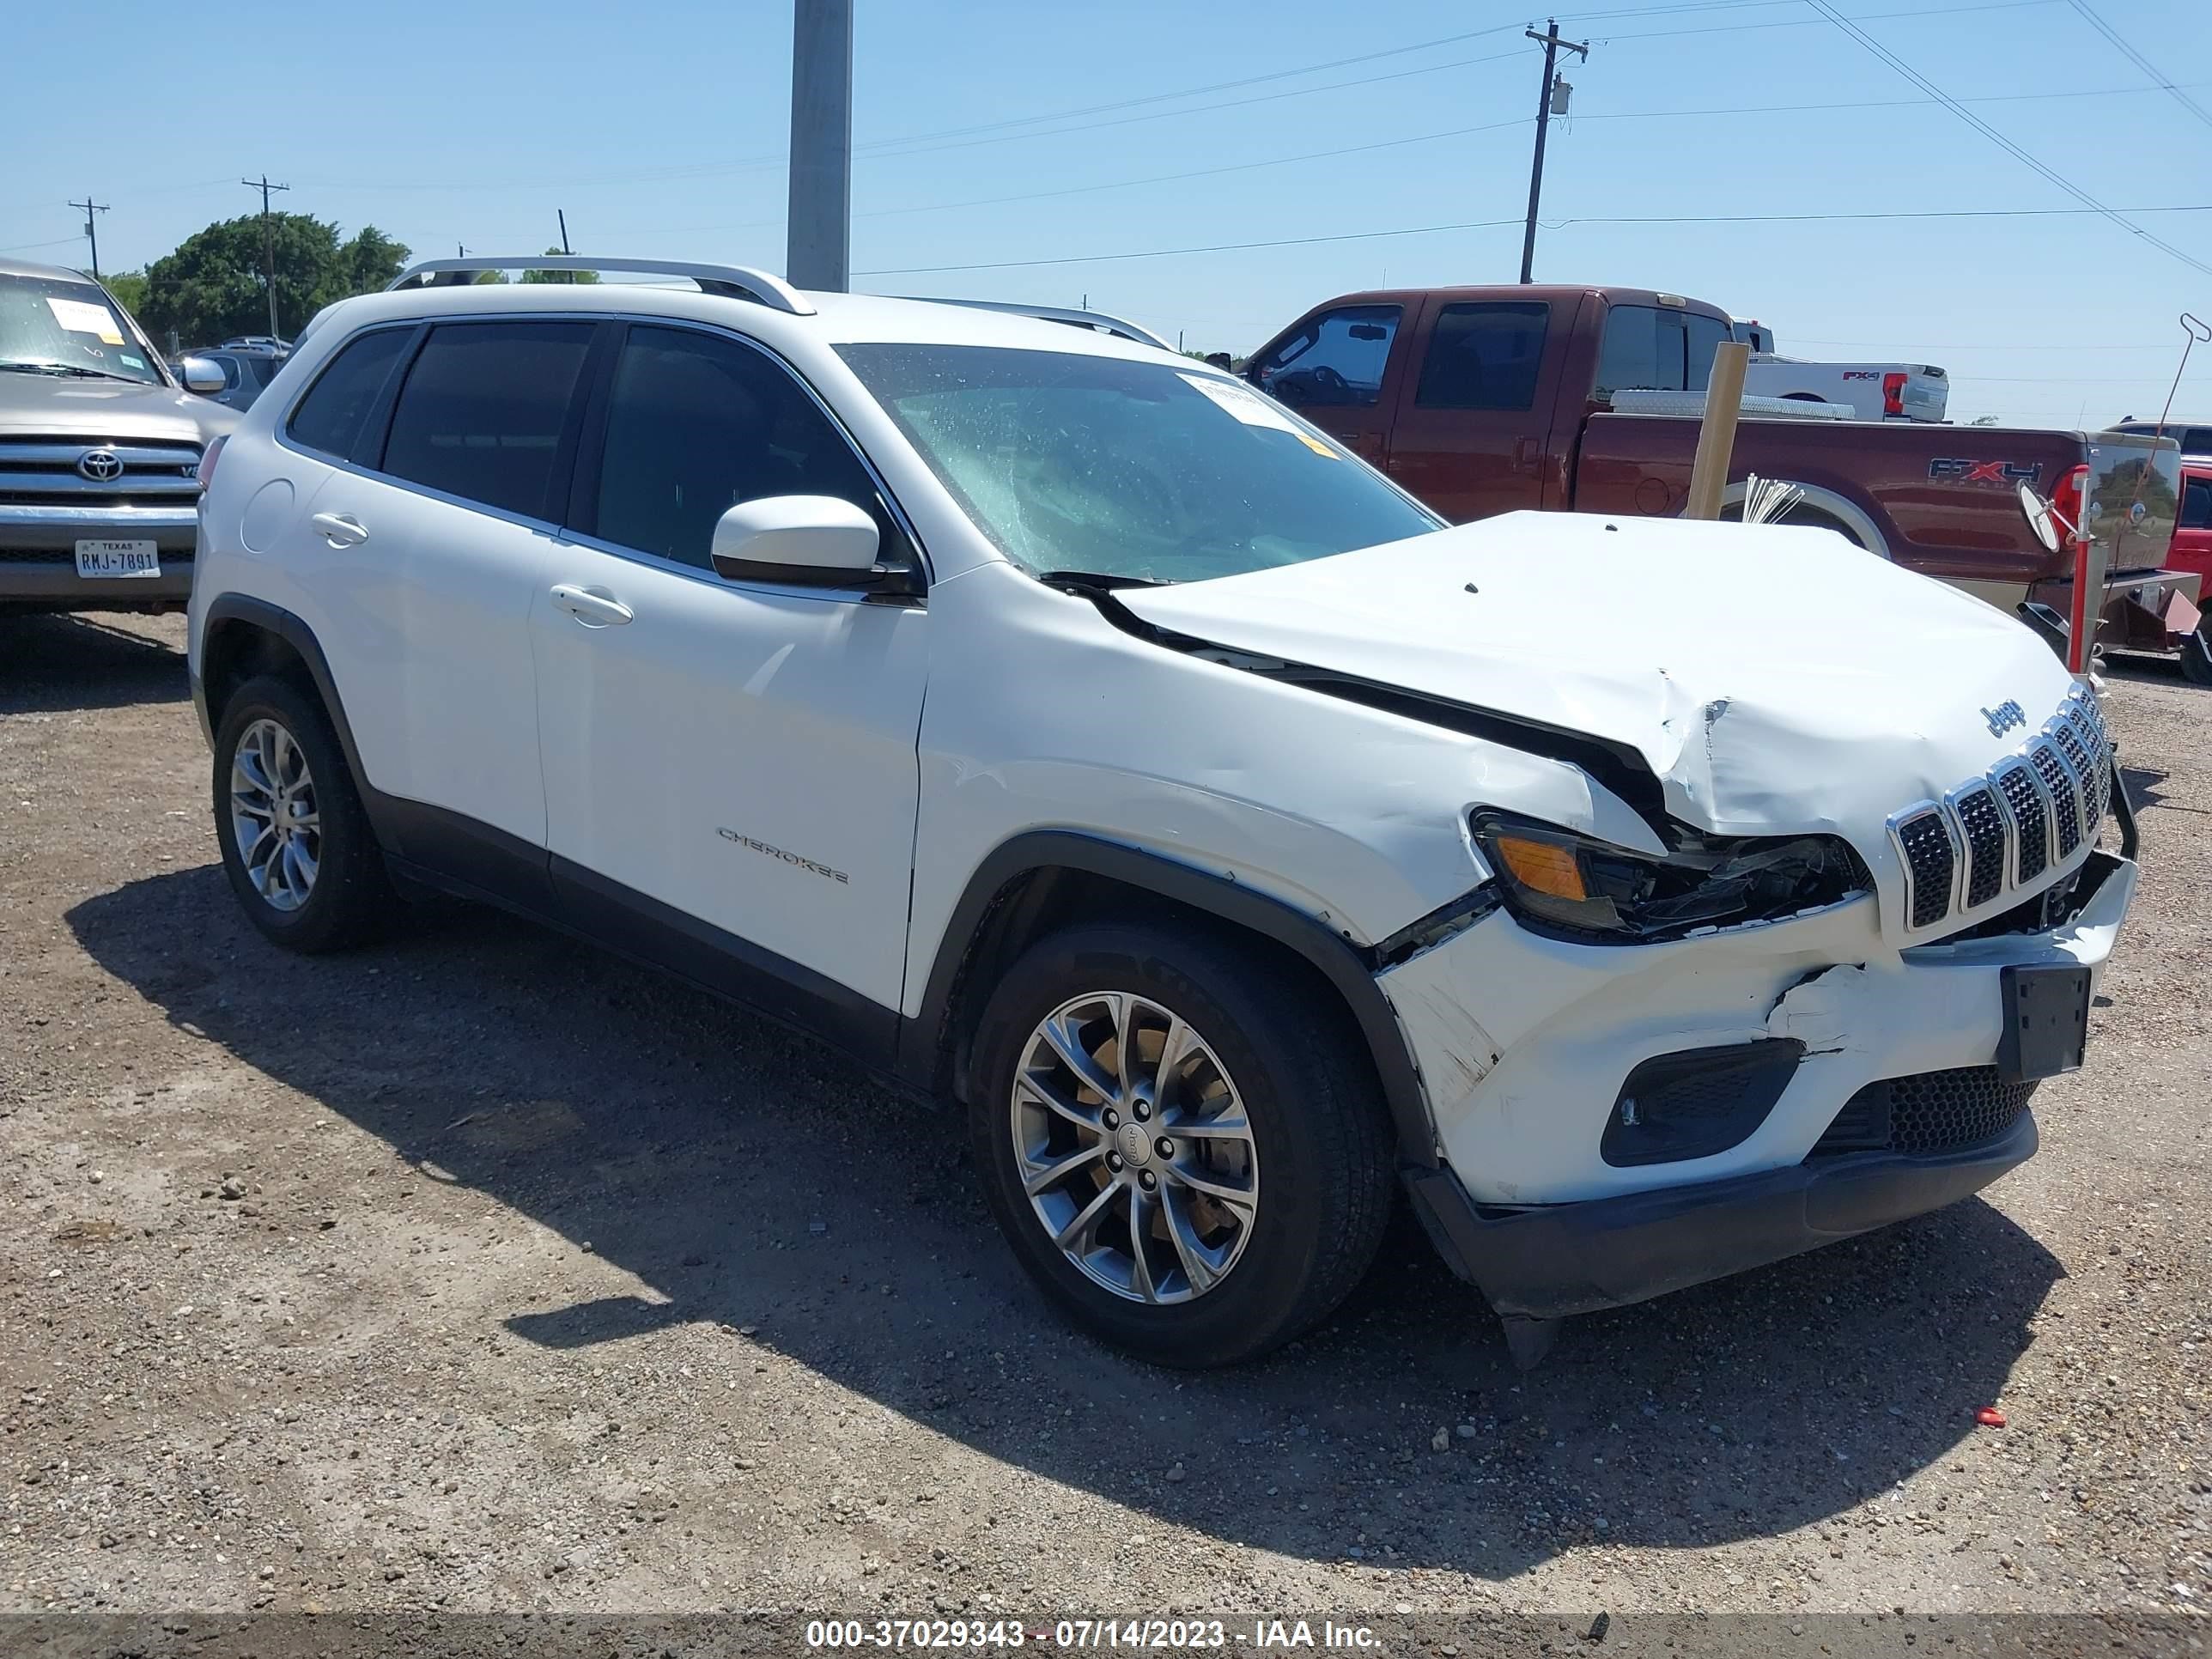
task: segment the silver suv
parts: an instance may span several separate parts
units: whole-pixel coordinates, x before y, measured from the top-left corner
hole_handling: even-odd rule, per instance
[[[199,463],[204,446],[237,424],[237,413],[189,392],[221,392],[224,376],[215,366],[186,357],[180,384],[122,307],[101,286],[79,271],[0,260],[0,610],[163,610],[180,607],[190,595],[197,538]]]

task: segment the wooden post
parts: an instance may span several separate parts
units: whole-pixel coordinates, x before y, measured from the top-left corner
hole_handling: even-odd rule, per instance
[[[1686,519],[1716,520],[1719,515],[1737,427],[1750,349],[1745,343],[1729,341],[1717,346],[1684,513]]]

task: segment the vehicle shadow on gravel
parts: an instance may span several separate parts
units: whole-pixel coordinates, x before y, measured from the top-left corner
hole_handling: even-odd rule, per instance
[[[1127,1361],[1066,1331],[1019,1274],[975,1194],[957,1122],[889,1095],[820,1048],[672,981],[494,914],[467,910],[360,953],[309,960],[280,957],[240,918],[217,867],[145,878],[76,906],[67,919],[88,952],[180,1024],[380,1138],[430,1179],[470,1187],[639,1278],[651,1294],[484,1315],[548,1349],[578,1352],[702,1322],[728,1343],[770,1346],[828,1380],[1017,1468],[1237,1543],[1301,1558],[1508,1575],[1585,1540],[1685,1548],[1792,1530],[1859,1503],[1948,1455],[2001,1391],[2060,1265],[2033,1240],[1981,1200],[1729,1282],[1577,1322],[1534,1374],[1515,1372],[1488,1310],[1401,1224],[1371,1281],[1329,1328],[1267,1363],[1223,1375],[1177,1375]]]
[[[81,616],[0,615],[0,714],[102,708],[143,703],[179,701],[189,696],[185,655],[181,650],[105,621]]]

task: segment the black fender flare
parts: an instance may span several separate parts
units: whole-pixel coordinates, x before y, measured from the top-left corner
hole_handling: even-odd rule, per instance
[[[211,745],[214,735],[212,713],[207,703],[204,677],[207,670],[206,647],[224,623],[245,623],[283,640],[303,661],[338,738],[347,763],[366,800],[371,791],[327,659],[312,628],[297,615],[268,602],[246,595],[225,592],[209,603],[202,628],[202,661],[191,676],[191,693],[203,731]]]
[[[1017,835],[994,849],[975,867],[941,936],[917,1017],[905,1026],[917,1049],[902,1056],[902,1071],[917,1079],[933,1072],[961,970],[994,902],[1016,879],[1042,869],[1068,869],[1115,879],[1261,935],[1294,951],[1319,972],[1346,1003],[1371,1058],[1397,1134],[1401,1165],[1424,1170],[1437,1166],[1436,1139],[1418,1069],[1391,1005],[1376,980],[1374,953],[1334,933],[1323,923],[1281,901],[1210,872],[1145,849],[1073,830],[1037,830]]]

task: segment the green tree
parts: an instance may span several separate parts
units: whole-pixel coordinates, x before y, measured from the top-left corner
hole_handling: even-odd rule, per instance
[[[116,300],[135,318],[140,317],[144,306],[148,279],[144,270],[110,273],[103,279],[105,285]]]
[[[526,271],[520,278],[521,283],[528,284],[567,283],[597,284],[600,280],[599,273],[594,271],[533,270]],[[562,255],[565,251],[556,245],[544,250],[546,255]]]
[[[265,331],[270,322],[265,271],[268,246],[273,246],[277,324],[282,331],[295,332],[318,310],[339,299],[381,288],[399,273],[409,250],[368,226],[349,241],[341,241],[337,226],[302,214],[270,214],[265,245],[262,217],[256,213],[209,226],[148,268],[138,319],[156,336],[173,328],[187,343],[206,343],[232,335]]]

